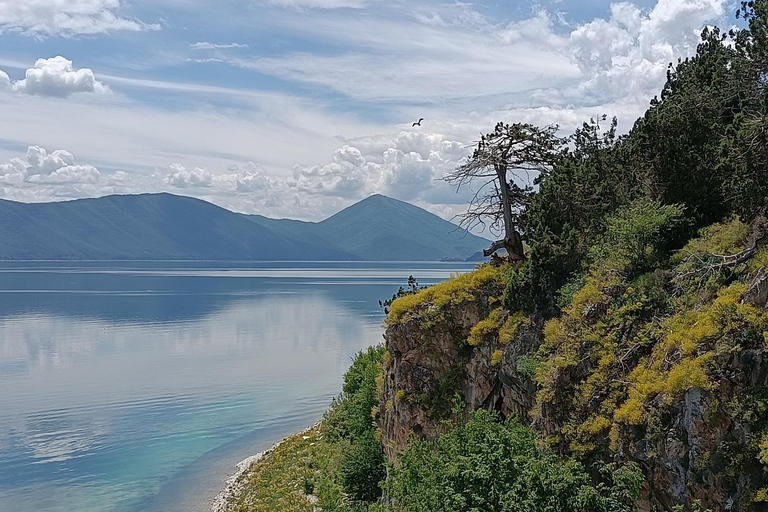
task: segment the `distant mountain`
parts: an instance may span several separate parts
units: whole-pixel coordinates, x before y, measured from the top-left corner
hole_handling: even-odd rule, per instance
[[[0,259],[82,259],[105,260],[119,259],[250,260],[343,260],[360,259],[350,254],[325,246],[317,246],[290,238],[254,223],[246,216],[237,214],[201,200],[167,194],[145,194],[139,195],[112,196],[55,203],[27,204],[0,200]]]
[[[260,216],[252,216],[253,220],[263,226],[271,228],[294,238],[312,243],[323,241],[338,249],[369,261],[434,261],[452,259],[465,259],[488,246],[488,241],[467,232],[454,224],[411,204],[379,195],[373,195],[318,223],[268,219]]]
[[[31,204],[0,200],[0,259],[129,260],[318,260],[322,261],[377,260],[438,260],[443,258],[466,257],[486,245],[487,241],[460,230],[454,225],[412,205],[380,196],[373,196],[320,223],[270,219],[264,217],[238,214],[198,199],[167,194],[142,194],[85,199],[64,202]]]

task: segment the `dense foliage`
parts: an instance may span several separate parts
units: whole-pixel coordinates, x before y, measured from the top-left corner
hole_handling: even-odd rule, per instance
[[[564,150],[552,169],[538,179],[538,189],[531,191],[519,223],[530,259],[510,277],[507,297],[509,310],[522,309],[549,317],[558,313],[557,292],[589,265],[589,250],[607,230],[607,219],[620,208],[640,199],[663,205],[676,205],[685,211],[685,224],[670,241],[671,247],[681,248],[689,238],[702,228],[736,214],[746,223],[764,213],[768,204],[768,96],[764,72],[768,58],[768,1],[747,2],[739,12],[747,22],[748,29],[723,34],[718,28],[706,29],[695,56],[670,66],[667,82],[646,113],[626,135],[617,137],[615,119],[605,131],[598,119],[586,123],[570,137],[570,146]]]
[[[320,493],[321,503],[324,510],[346,510],[349,504],[362,508],[366,504],[377,502],[382,494],[378,483],[385,477],[385,462],[382,448],[377,436],[377,419],[379,399],[378,383],[381,378],[384,349],[381,345],[359,353],[345,375],[342,393],[321,423],[326,442],[337,455],[332,479],[336,484],[334,492]]]
[[[382,448],[378,438],[376,423],[379,396],[378,385],[382,370],[383,347],[379,346],[360,352],[345,375],[342,393],[338,396],[321,422],[311,429],[286,439],[261,460],[246,471],[239,479],[241,490],[227,501],[226,512],[311,512],[319,507],[326,512],[372,512],[379,509],[381,493],[380,482],[385,478],[385,463]]]
[[[433,443],[414,440],[408,449],[399,456],[399,465],[393,468],[386,486],[394,511],[451,512],[477,511],[494,512],[632,512],[638,496],[643,474],[633,465],[606,468],[612,485],[593,486],[591,479],[581,464],[572,460],[562,461],[538,448],[536,435],[513,418],[503,423],[493,414],[478,410],[465,425],[457,426]]]

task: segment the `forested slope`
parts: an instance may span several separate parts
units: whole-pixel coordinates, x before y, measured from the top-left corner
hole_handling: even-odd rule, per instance
[[[614,125],[593,119],[571,136],[533,189],[513,189],[526,208],[518,216],[525,258],[481,266],[474,272],[423,290],[410,289],[389,302],[381,378],[377,381],[378,405],[365,421],[380,441],[377,450],[357,450],[353,436],[340,445],[340,463],[364,460],[368,467],[388,469],[375,491],[362,496],[353,492],[364,478],[332,468],[317,468],[313,474],[322,479],[334,474],[344,495],[327,510],[520,511],[728,510],[761,511],[768,502],[768,124],[768,95],[764,70],[768,68],[768,1],[745,2],[739,12],[750,28],[728,34],[707,28],[696,56],[671,67],[666,86],[627,135],[617,136]],[[357,418],[363,418],[369,400],[359,406]]]

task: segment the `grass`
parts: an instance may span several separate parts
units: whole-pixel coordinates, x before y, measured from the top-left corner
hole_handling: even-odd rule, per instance
[[[237,483],[241,486],[242,491],[228,502],[225,511],[230,512],[313,512],[313,506],[304,491],[313,488],[317,473],[313,459],[317,457],[322,435],[319,426],[286,439],[259,461],[255,463],[240,476]]]

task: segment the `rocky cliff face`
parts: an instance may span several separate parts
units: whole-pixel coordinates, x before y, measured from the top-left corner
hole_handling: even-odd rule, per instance
[[[418,314],[409,315],[403,322],[390,325],[385,336],[389,359],[385,369],[381,415],[382,439],[387,457],[393,461],[397,452],[405,447],[411,434],[423,439],[435,439],[443,430],[442,422],[456,414],[454,398],[458,395],[462,398],[460,413],[465,421],[471,411],[481,409],[498,410],[505,416],[515,414],[526,420],[534,404],[536,387],[529,375],[524,375],[517,370],[519,358],[536,351],[539,341],[539,328],[527,324],[519,327],[513,340],[505,344],[500,343],[498,332],[483,336],[477,346],[468,345],[467,341],[473,328],[487,316],[493,296],[479,294],[471,300],[450,306],[427,322]]]
[[[758,459],[765,417],[765,392],[768,388],[768,362],[762,347],[741,349],[715,362],[727,370],[715,389],[707,391],[697,387],[687,391],[683,397],[666,408],[667,412],[657,425],[646,425],[626,428],[620,433],[618,447],[612,456],[617,459],[632,460],[640,464],[648,480],[643,493],[648,511],[653,505],[663,510],[670,510],[676,505],[689,505],[695,500],[700,501],[703,507],[716,511],[743,510],[764,510],[764,497],[758,496],[765,485],[765,469]]]
[[[472,291],[472,297],[438,306],[429,298],[388,326],[385,338],[389,357],[386,364],[381,405],[381,432],[386,455],[393,462],[412,434],[423,439],[434,439],[443,431],[444,420],[459,412],[465,420],[470,412],[481,408],[498,411],[505,416],[516,414],[547,436],[554,436],[563,425],[549,420],[547,409],[555,404],[536,404],[537,386],[524,362],[538,349],[543,337],[542,326],[526,320],[516,330],[512,339],[504,340],[503,329],[478,329],[490,316],[497,325],[505,325],[510,313],[493,308],[498,298],[486,290]],[[766,473],[760,459],[768,454],[768,372],[764,333],[749,336],[736,333],[740,341],[726,351],[721,351],[711,365],[716,384],[709,389],[693,387],[670,403],[666,402],[659,409],[663,415],[642,424],[621,426],[611,448],[601,447],[586,460],[634,461],[640,464],[647,478],[639,510],[670,510],[677,505],[691,506],[695,499],[711,510],[761,510],[761,500],[768,501]],[[768,279],[757,279],[743,299],[765,308],[768,295]],[[461,408],[457,410],[453,398],[457,394],[462,397]],[[536,418],[530,416],[535,408]]]

